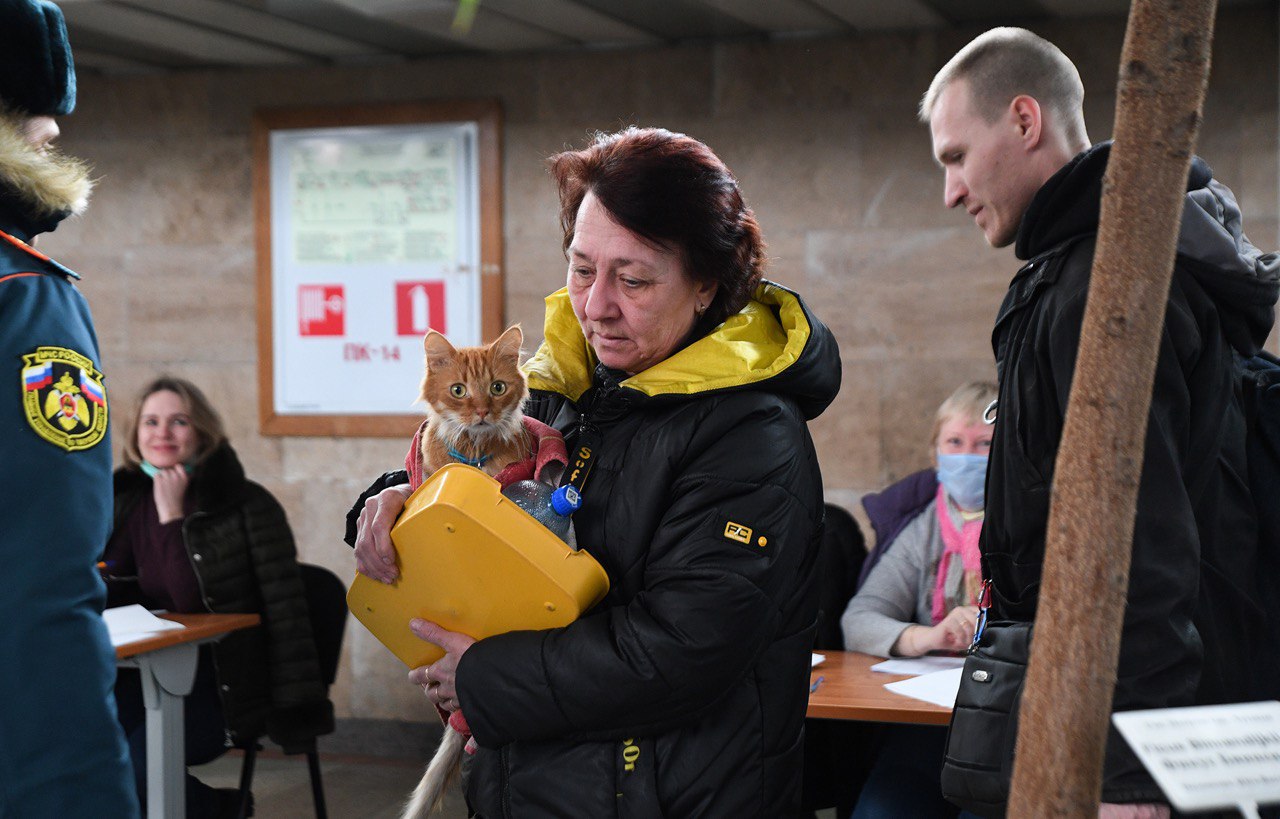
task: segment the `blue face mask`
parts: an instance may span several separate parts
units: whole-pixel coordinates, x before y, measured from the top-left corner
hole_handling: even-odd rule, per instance
[[[988,459],[987,455],[967,454],[939,454],[937,455],[938,465],[938,479],[948,494],[959,507],[967,511],[978,511],[984,508],[984,490]]]
[[[139,465],[140,470],[149,477],[153,478],[162,470],[144,459]],[[183,466],[187,474],[193,473],[193,466],[189,463],[184,463]]]

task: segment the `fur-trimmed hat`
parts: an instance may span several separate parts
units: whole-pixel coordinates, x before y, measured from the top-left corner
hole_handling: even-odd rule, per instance
[[[0,102],[34,116],[58,116],[69,114],[75,106],[76,86],[73,61],[62,13],[55,4],[46,0],[0,0]]]

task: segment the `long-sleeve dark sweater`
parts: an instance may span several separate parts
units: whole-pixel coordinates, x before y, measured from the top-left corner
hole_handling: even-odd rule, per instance
[[[153,494],[145,491],[138,503],[116,529],[108,543],[103,559],[109,566],[107,574],[118,577],[136,577],[141,599],[136,601],[150,608],[157,608],[179,613],[194,613],[208,611],[202,599],[199,583],[184,544],[181,518],[161,525]]]

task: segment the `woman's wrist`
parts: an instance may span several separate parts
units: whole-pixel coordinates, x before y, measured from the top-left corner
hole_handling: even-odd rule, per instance
[[[916,624],[912,624],[905,627],[897,639],[892,649],[893,654],[904,657],[914,657],[922,655],[926,652],[918,647],[918,638],[924,627]]]
[[[168,524],[183,519],[183,511],[181,498],[171,498],[165,493],[156,492],[155,502],[158,520],[161,525]]]

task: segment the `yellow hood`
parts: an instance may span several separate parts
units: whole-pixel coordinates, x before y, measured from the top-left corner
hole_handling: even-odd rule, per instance
[[[768,281],[759,285],[750,303],[706,335],[656,365],[622,381],[620,385],[651,397],[662,395],[689,395],[729,388],[742,387],[771,379],[794,365],[804,351],[814,329],[797,295]],[[597,360],[574,316],[566,288],[547,296],[543,344],[523,368],[532,389],[556,392],[575,401],[590,387]]]

